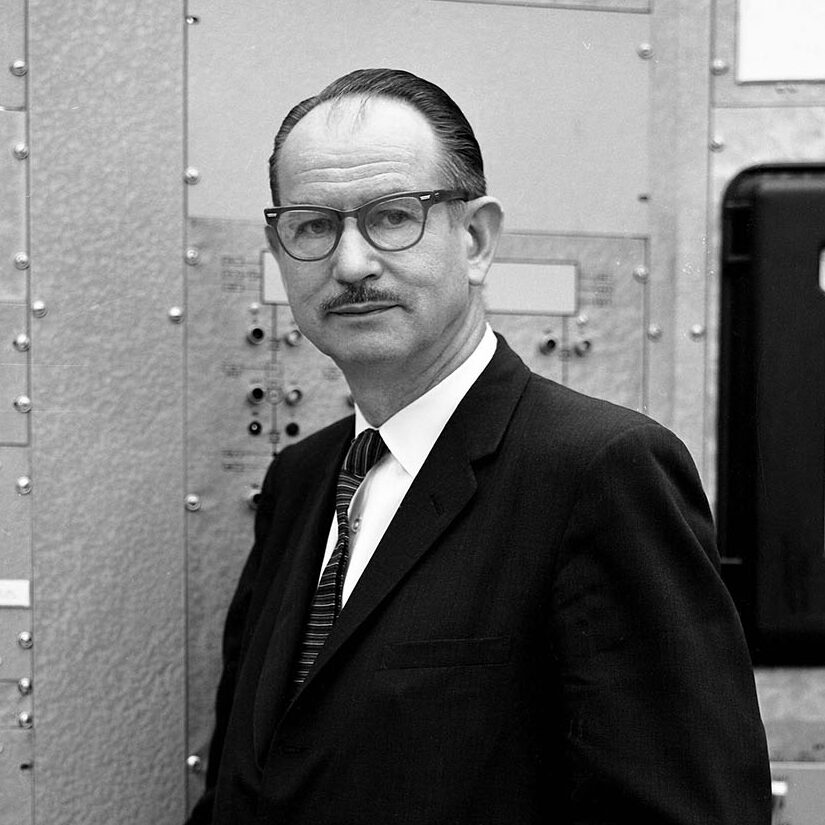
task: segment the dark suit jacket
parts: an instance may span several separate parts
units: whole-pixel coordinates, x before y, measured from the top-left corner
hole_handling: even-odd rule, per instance
[[[501,339],[496,355],[449,421],[383,538],[299,694],[290,701],[289,681],[330,524],[335,476],[354,427],[350,417],[282,451],[266,476],[257,516],[255,541],[228,615],[224,644],[225,661],[205,795],[192,814],[193,823],[287,823],[298,825],[605,823],[768,825],[771,782],[750,665],[737,616],[719,577],[710,513],[691,459],[675,435],[640,414],[580,395],[531,373]]]

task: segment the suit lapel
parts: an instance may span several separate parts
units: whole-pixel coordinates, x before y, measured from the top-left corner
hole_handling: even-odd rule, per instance
[[[311,600],[315,592],[334,507],[336,477],[345,449],[352,437],[352,419],[338,448],[331,451],[320,475],[321,485],[309,491],[306,507],[294,517],[302,527],[299,539],[287,551],[291,558],[290,566],[281,586],[270,597],[257,631],[257,644],[266,648],[257,684],[253,713],[253,732],[256,763],[262,766],[276,725],[291,697],[291,666],[296,658]]]
[[[497,449],[529,377],[529,371],[500,337],[494,358],[464,398],[437,441],[415,480],[356,586],[301,689],[305,690],[332,661],[342,646],[404,578],[469,502],[476,491],[476,479],[473,462]]]

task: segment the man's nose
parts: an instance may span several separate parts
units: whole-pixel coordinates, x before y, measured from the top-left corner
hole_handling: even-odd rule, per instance
[[[380,263],[378,259],[378,252],[362,235],[354,217],[344,218],[343,230],[337,246],[332,255],[332,272],[335,279],[341,282],[355,282],[371,276],[375,277],[380,274]]]

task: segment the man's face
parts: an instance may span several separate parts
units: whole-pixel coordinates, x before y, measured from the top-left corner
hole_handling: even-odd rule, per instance
[[[385,252],[372,247],[358,229],[354,218],[347,218],[338,246],[328,258],[311,262],[298,261],[288,256],[277,243],[273,244],[295,320],[305,335],[322,351],[331,356],[344,371],[389,365],[409,372],[411,377],[441,369],[478,329],[480,300],[471,301],[467,261],[467,232],[461,220],[451,220],[449,206],[440,203],[430,209],[423,238],[413,247],[399,252]],[[437,169],[438,145],[427,119],[405,103],[376,97],[365,104],[359,97],[316,107],[296,125],[282,147],[277,174],[282,205],[311,204],[347,210],[392,193],[450,188]]]

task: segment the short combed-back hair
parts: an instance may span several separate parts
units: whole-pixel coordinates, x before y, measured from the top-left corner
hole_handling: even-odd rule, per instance
[[[277,176],[277,164],[284,142],[297,123],[307,114],[319,105],[328,101],[336,102],[348,97],[358,97],[367,100],[374,97],[382,97],[406,102],[425,117],[433,130],[441,149],[440,168],[445,177],[443,187],[464,190],[471,199],[487,194],[481,151],[472,128],[459,107],[440,87],[407,71],[383,68],[356,70],[335,80],[319,93],[296,105],[285,118],[275,138],[273,151],[269,161],[270,186],[274,205],[280,205]]]

